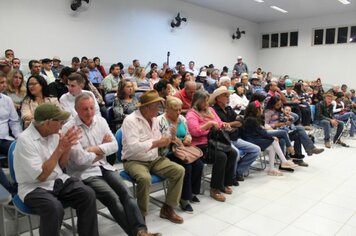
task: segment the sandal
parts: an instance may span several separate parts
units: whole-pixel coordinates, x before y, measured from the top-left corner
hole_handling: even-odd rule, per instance
[[[214,199],[221,202],[225,202],[226,199],[224,195],[217,189],[211,189],[210,192],[210,196]]]
[[[232,194],[233,190],[229,187],[227,186],[222,190],[220,191],[224,193],[227,194]]]
[[[283,176],[283,173],[278,170],[274,169],[270,170],[267,172],[267,175],[272,176]]]

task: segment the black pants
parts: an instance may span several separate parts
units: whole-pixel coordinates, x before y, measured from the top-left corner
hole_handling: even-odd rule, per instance
[[[33,209],[40,217],[40,225],[39,232],[41,236],[60,236],[60,230],[64,215],[64,210],[63,205],[71,207],[75,209],[78,217],[77,228],[78,226],[78,234],[85,236],[99,236],[98,227],[95,192],[89,187],[77,179],[73,178],[69,178],[64,182],[60,179],[55,180],[53,191],[49,191],[42,188],[37,188],[25,196],[24,202],[27,206]]]
[[[185,168],[185,173],[184,177],[182,190],[181,199],[186,200],[191,200],[192,198],[192,194],[196,194],[196,195],[200,193],[201,181],[203,166],[204,166],[203,162],[199,159],[192,163],[188,164],[185,163],[180,159],[174,156],[173,152],[172,154],[168,154],[167,157],[172,161],[177,163],[181,165]]]
[[[147,229],[142,215],[137,204],[136,200],[130,193],[127,187],[119,175],[116,171],[111,171],[101,168],[102,176],[96,176],[90,177],[82,181],[89,186],[95,191],[97,199],[105,205],[109,210],[111,214],[115,219],[116,221],[129,236],[136,236],[138,231],[141,229]]]
[[[210,186],[211,188],[223,190],[222,189],[227,186],[232,186],[234,173],[235,169],[235,165],[237,160],[237,152],[231,147],[230,149],[225,152],[217,150],[210,150],[208,151],[208,155],[213,155],[214,162],[213,164],[211,181]],[[204,155],[207,155],[207,150],[206,145],[201,145],[203,146],[197,146],[203,150]]]

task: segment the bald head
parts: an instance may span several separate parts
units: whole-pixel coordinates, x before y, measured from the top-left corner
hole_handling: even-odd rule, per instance
[[[188,98],[192,98],[196,90],[196,83],[192,81],[187,81],[185,84],[185,90]]]

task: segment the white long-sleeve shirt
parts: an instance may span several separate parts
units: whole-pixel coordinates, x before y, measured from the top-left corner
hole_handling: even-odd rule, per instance
[[[72,117],[76,117],[77,113],[75,109],[75,99],[76,97],[71,94],[68,92],[67,92],[60,97],[60,103],[64,110],[71,113]],[[95,95],[90,91],[86,90],[82,90],[83,93],[87,93],[91,95],[93,97],[95,105],[95,114],[100,116],[101,115],[99,106],[97,102],[96,101]]]

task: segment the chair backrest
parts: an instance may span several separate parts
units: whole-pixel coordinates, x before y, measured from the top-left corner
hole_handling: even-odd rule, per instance
[[[122,130],[120,129],[116,132],[115,136],[118,146],[117,156],[117,160],[120,162],[122,162]]]
[[[114,93],[107,93],[105,96],[105,102],[106,106],[112,106],[115,99],[115,95],[117,94]]]
[[[311,119],[313,123],[316,115],[316,105],[310,105],[311,113]]]
[[[113,122],[114,118],[114,116],[113,107],[108,107],[107,112],[107,120],[108,124],[111,124]]]
[[[14,169],[14,163],[13,165],[14,159],[14,150],[16,145],[16,141],[13,141],[10,146],[9,148],[8,155],[8,162],[9,170],[11,177],[13,180],[13,181],[17,182]]]

